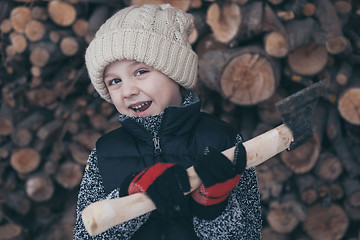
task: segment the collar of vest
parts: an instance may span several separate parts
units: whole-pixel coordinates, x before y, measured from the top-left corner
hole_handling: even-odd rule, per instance
[[[171,106],[167,107],[164,111],[162,120],[159,131],[159,135],[173,135],[175,136],[184,134],[190,131],[198,120],[200,116],[200,112],[201,104],[200,100],[197,94],[193,92],[194,101],[188,105],[182,106]],[[145,139],[149,136],[144,135],[144,127],[133,119],[128,117],[119,121],[122,125],[124,127],[138,138],[141,139]],[[148,132],[147,129],[145,132]]]

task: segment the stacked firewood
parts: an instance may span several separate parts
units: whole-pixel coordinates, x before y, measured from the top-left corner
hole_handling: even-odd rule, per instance
[[[24,0],[8,1],[0,1],[0,84],[1,88],[0,123],[0,239],[72,239],[77,193],[88,155],[101,135],[118,127],[117,114],[113,106],[99,98],[89,81],[84,63],[84,51],[101,24],[116,11],[131,4],[156,3],[169,3],[194,15],[194,31],[189,38],[200,59],[199,82],[195,89],[202,99],[204,110],[234,125],[247,140],[282,123],[281,117],[275,106],[276,102],[313,83],[324,79],[326,83],[314,115],[314,134],[312,139],[293,151],[281,153],[257,167],[263,214],[263,240],[284,239],[360,239],[360,12],[360,2],[353,0],[169,0],[70,0],[58,1]]]

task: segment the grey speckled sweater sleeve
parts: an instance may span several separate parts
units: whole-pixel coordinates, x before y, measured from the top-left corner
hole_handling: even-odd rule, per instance
[[[223,213],[215,219],[210,221],[201,219],[195,217],[193,221],[195,231],[200,239],[213,240],[250,240],[261,239],[261,230],[262,226],[261,213],[260,200],[255,169],[246,169],[237,187],[230,194],[227,205]]]
[[[213,240],[254,240],[261,239],[261,233],[262,225],[261,212],[260,197],[256,173],[254,168],[250,168],[245,170],[236,188],[231,192],[225,209],[222,214],[213,220],[206,220],[194,217],[193,221],[195,232],[200,239]],[[242,138],[239,134],[236,140],[236,144],[242,142]]]
[[[141,225],[145,223],[148,218],[150,214],[146,214],[144,215],[121,224],[114,227],[101,234],[91,237],[87,232],[84,226],[81,218],[81,214],[84,208],[90,204],[96,201],[108,198],[115,198],[119,197],[119,189],[115,189],[113,192],[106,196],[101,177],[98,168],[96,150],[94,149],[91,153],[88,159],[88,164],[85,171],[80,187],[78,198],[76,216],[76,221],[74,231],[74,240],[80,240],[92,239],[96,240],[105,239],[122,239],[120,240],[130,239],[133,234],[139,229]]]

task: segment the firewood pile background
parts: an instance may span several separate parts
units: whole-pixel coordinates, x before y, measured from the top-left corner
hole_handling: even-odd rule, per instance
[[[0,239],[72,239],[77,193],[88,155],[101,135],[119,126],[114,106],[100,99],[90,83],[84,64],[84,52],[99,26],[117,10],[132,4],[155,3],[169,3],[194,15],[194,30],[190,39],[200,58],[199,75],[200,80],[195,90],[201,95],[204,110],[234,125],[247,140],[283,123],[274,103],[315,82],[326,80],[325,88],[317,105],[314,117],[314,135],[312,139],[293,151],[281,153],[257,167],[263,214],[263,240],[360,239],[360,10],[360,1],[354,0],[217,0],[51,0],[0,0],[0,84],[1,88],[0,123]]]

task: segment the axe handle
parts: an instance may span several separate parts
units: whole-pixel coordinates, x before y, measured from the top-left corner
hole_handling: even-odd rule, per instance
[[[83,224],[91,236],[99,234],[114,226],[152,211],[156,209],[155,205],[147,195],[143,193],[136,193],[122,198],[108,199],[95,202],[86,207],[82,213]],[[284,124],[281,125],[258,136],[243,143],[247,153],[247,168],[255,167],[265,161],[288,148],[293,140],[292,131]],[[187,169],[191,186],[191,190],[189,193],[196,189],[201,185],[201,181],[192,166]],[[221,152],[232,161],[234,160],[234,151],[235,147],[233,147]]]

